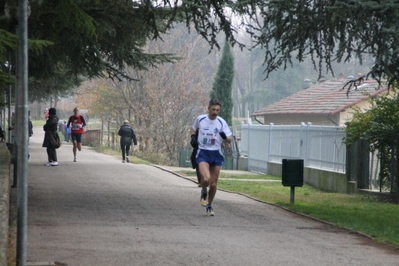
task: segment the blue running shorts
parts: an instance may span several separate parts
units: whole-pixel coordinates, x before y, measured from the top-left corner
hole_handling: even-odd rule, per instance
[[[224,163],[224,159],[223,155],[221,155],[220,151],[216,150],[204,150],[200,149],[196,158],[196,160],[197,164],[201,162],[205,162],[209,164],[211,166],[222,166]]]

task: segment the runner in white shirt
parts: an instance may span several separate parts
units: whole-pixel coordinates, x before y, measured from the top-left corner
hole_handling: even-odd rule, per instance
[[[201,176],[201,203],[206,209],[207,215],[214,216],[212,205],[211,205],[215,196],[217,188],[217,182],[221,167],[224,163],[224,159],[221,148],[223,141],[224,140],[231,144],[231,140],[232,133],[227,123],[223,118],[218,116],[221,108],[221,105],[218,99],[213,99],[209,102],[208,109],[208,114],[198,116],[195,121],[190,130],[192,144],[198,144],[198,149],[196,159]],[[195,133],[198,128],[199,131],[197,139]],[[207,189],[209,185],[209,197]]]

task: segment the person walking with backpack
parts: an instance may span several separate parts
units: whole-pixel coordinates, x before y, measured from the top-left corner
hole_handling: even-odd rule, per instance
[[[120,144],[122,153],[122,163],[129,162],[130,162],[129,157],[130,147],[133,141],[133,145],[137,145],[137,141],[135,133],[133,129],[130,125],[128,120],[124,120],[123,124],[120,128],[117,135],[121,136],[120,140]]]

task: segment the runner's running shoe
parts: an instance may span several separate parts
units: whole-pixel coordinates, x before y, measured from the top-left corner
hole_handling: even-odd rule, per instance
[[[208,204],[206,207],[206,211],[208,216],[214,216],[215,215],[212,207],[210,207],[212,206]]]
[[[75,157],[73,161],[73,162],[77,162],[77,158]]]
[[[126,162],[129,163],[130,161],[128,156],[126,156]]]
[[[48,162],[43,165],[45,166],[51,166],[51,163],[53,162]]]
[[[201,196],[200,201],[202,206],[205,207],[206,207],[208,202],[207,199],[207,193],[206,189],[204,190],[203,188],[201,191]]]

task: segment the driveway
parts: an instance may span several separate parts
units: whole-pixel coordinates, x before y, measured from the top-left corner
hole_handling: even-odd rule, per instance
[[[73,163],[72,146],[66,143],[58,149],[59,167],[43,167],[47,157],[45,149],[41,147],[43,133],[40,128],[35,128],[30,147],[31,160],[29,164],[28,249],[27,259],[32,262],[51,261],[70,266],[77,265],[87,266],[134,265],[223,265],[318,265],[399,265],[399,251],[374,243],[364,236],[331,226],[237,194],[218,191],[213,205],[216,217],[208,217],[199,202],[200,190],[194,182],[153,166],[121,163],[121,159],[98,153],[85,146],[78,156],[78,162]]]

